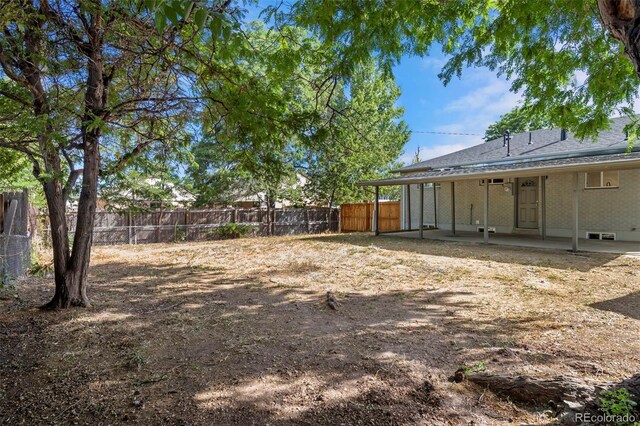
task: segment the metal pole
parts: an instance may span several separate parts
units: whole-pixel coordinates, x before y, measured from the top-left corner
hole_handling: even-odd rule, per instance
[[[408,230],[412,230],[411,215],[411,204],[410,189],[410,185],[406,185],[407,191],[407,213],[406,211],[407,217],[406,215],[408,226],[407,224]]]
[[[379,188],[377,185],[375,188],[375,199],[374,210],[375,236],[379,235]]]
[[[546,176],[540,176],[541,196],[541,223],[542,239],[545,240],[546,238]]]
[[[578,243],[579,221],[579,175],[576,171],[574,174],[574,180],[573,203],[573,226],[572,245],[572,249],[575,253],[578,249]]]
[[[452,233],[455,237],[456,230],[455,225],[455,182],[451,181],[451,227]]]
[[[420,239],[423,239],[423,233],[424,211],[424,183],[420,183],[420,214],[419,227]]]
[[[432,183],[433,187],[433,195],[434,215],[434,227],[437,228],[438,228],[438,224],[437,207],[437,200],[436,183]]]
[[[485,179],[484,205],[484,225],[483,240],[486,245],[489,241],[488,216],[489,212],[489,179]]]

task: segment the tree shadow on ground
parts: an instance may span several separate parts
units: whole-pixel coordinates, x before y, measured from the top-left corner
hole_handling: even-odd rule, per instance
[[[466,398],[448,398],[446,376],[466,360],[462,352],[483,346],[488,341],[476,332],[489,324],[457,317],[454,311],[466,308],[465,303],[454,300],[465,292],[432,291],[390,292],[371,296],[340,294],[341,306],[337,312],[326,307],[322,293],[299,288],[266,287],[252,275],[233,280],[221,276],[219,271],[200,268],[153,265],[133,267],[125,263],[94,267],[94,309],[48,313],[27,309],[16,312],[4,327],[12,332],[1,336],[4,404],[0,411],[5,421],[49,424],[75,422],[94,425],[104,421],[182,424],[269,424],[274,423],[329,424],[401,424],[443,418],[462,420],[469,410],[464,408]],[[529,324],[505,321],[502,326],[506,335],[491,337],[499,340]]]
[[[589,306],[600,310],[614,312],[640,321],[640,291],[635,291],[624,296],[590,304]]]
[[[473,392],[468,385],[450,383],[447,379],[458,367],[479,365],[487,360],[506,369],[515,368],[525,360],[532,368],[542,367],[559,357],[565,365],[583,358],[570,350],[540,352],[520,344],[521,336],[549,324],[544,312],[523,318],[467,316],[477,305],[473,291],[425,286],[421,288],[337,292],[341,305],[336,312],[326,305],[322,285],[310,288],[293,281],[274,279],[287,272],[296,279],[313,274],[317,268],[295,259],[297,269],[290,271],[275,266],[263,273],[239,271],[230,277],[223,266],[113,261],[91,267],[93,309],[48,313],[29,308],[47,300],[50,282],[34,280],[21,305],[0,316],[0,393],[5,401],[0,408],[0,416],[6,423],[45,424],[77,423],[82,424],[381,424],[508,423],[510,418],[528,419],[528,414],[511,403]],[[483,247],[471,254],[483,259],[505,261],[500,251],[486,253]],[[404,250],[378,244],[380,240],[352,238],[350,244]],[[433,244],[438,255],[451,255],[451,243]],[[603,257],[581,259],[586,270],[603,261]],[[430,247],[409,247],[409,251],[434,255]],[[322,236],[315,241],[344,242],[341,236]],[[528,249],[508,254],[524,262]],[[559,260],[549,260],[555,265],[562,265],[564,257]]]
[[[366,247],[376,247],[387,250],[401,251],[434,256],[457,257],[463,259],[489,260],[500,263],[510,263],[524,265],[542,266],[560,269],[567,269],[585,272],[613,261],[623,255],[606,253],[574,253],[564,250],[532,248],[512,246],[504,246],[492,244],[487,245],[471,242],[444,241],[438,240],[419,240],[387,235],[383,237],[376,237],[372,234],[366,233],[358,234],[330,234],[319,236],[307,237],[311,241],[322,241]]]

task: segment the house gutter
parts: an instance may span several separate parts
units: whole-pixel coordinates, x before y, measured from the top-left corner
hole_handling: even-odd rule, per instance
[[[627,148],[615,147],[617,148],[594,149],[558,154],[519,157],[516,159],[500,159],[481,162],[472,162],[451,164],[411,168],[413,166],[408,166],[404,168],[396,169],[389,171],[392,173],[410,173],[425,172],[448,168],[474,166],[478,167],[483,166],[489,166],[505,164],[516,164],[524,162],[540,161],[571,158],[582,157],[588,157],[600,155],[623,153],[627,152]],[[634,147],[630,152],[635,152],[640,151],[640,147]]]

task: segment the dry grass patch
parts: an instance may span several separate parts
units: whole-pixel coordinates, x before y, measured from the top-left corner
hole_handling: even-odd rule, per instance
[[[359,235],[328,235],[247,239],[189,244],[96,247],[90,277],[93,309],[46,313],[33,309],[52,295],[51,282],[37,277],[20,283],[15,297],[0,299],[0,418],[8,424],[115,424],[126,423],[149,424],[465,424],[471,419],[480,424],[506,424],[538,421],[535,408],[516,405],[468,385],[449,383],[448,378],[459,366],[482,366],[490,372],[548,377],[562,374],[596,380],[618,380],[640,370],[640,260],[631,257],[510,248]],[[341,303],[337,312],[327,307],[325,293],[331,288]]]

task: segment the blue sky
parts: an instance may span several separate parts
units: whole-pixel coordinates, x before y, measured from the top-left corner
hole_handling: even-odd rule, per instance
[[[453,79],[446,88],[437,76],[446,59],[441,55],[435,55],[422,58],[406,56],[393,71],[402,91],[398,104],[405,108],[405,120],[414,132],[406,146],[401,161],[410,162],[419,146],[422,160],[442,155],[483,142],[482,135],[487,127],[518,104],[520,96],[511,92],[509,82],[485,68],[469,68],[464,71],[460,79]],[[475,133],[481,136],[467,136],[417,133],[417,131],[460,133]]]

